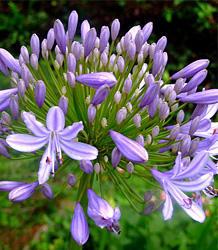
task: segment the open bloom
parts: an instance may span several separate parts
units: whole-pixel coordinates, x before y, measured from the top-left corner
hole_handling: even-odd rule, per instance
[[[202,223],[205,219],[205,215],[201,207],[191,198],[181,191],[192,192],[196,192],[201,191],[210,185],[213,181],[213,173],[209,172],[193,180],[188,181],[184,181],[184,179],[189,178],[196,177],[202,170],[205,166],[209,158],[209,152],[203,151],[197,155],[188,166],[184,169],[181,157],[181,153],[179,152],[173,169],[164,173],[162,173],[154,169],[151,169],[151,172],[154,177],[162,186],[166,195],[163,210],[164,219],[167,220],[172,217],[173,210],[173,206],[171,197],[175,200],[188,215],[193,219],[197,221]]]
[[[102,228],[107,227],[108,230],[117,233],[117,229],[118,230],[116,226],[121,215],[119,208],[120,207],[116,207],[114,210],[111,206],[111,205],[102,198],[101,198],[97,195],[90,189],[89,188],[87,192],[88,198],[88,207],[87,212],[89,217],[95,221],[96,225]]]
[[[98,150],[94,147],[90,145],[84,143],[76,142],[72,141],[83,128],[82,122],[77,122],[72,125],[67,127],[64,130],[65,121],[65,117],[63,111],[59,107],[53,106],[55,107],[50,108],[47,114],[46,122],[47,128],[40,122],[38,122],[33,114],[23,111],[22,116],[25,123],[28,128],[35,136],[23,134],[15,134],[7,136],[6,140],[9,146],[18,151],[25,152],[33,152],[41,148],[47,144],[47,147],[44,153],[40,162],[40,166],[38,174],[39,185],[45,182],[49,179],[50,172],[54,174],[54,169],[56,158],[56,151],[58,154],[58,158],[61,164],[62,160],[63,162],[61,150],[62,150],[71,158],[77,160],[91,160],[96,159],[98,154]]]

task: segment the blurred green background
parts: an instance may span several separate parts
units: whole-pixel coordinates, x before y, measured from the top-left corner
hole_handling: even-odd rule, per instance
[[[217,1],[186,1],[182,0],[162,1],[125,0],[115,1],[42,1],[32,0],[28,1],[0,1],[0,46],[10,51],[15,56],[19,56],[20,46],[29,44],[31,34],[36,33],[41,40],[46,37],[48,29],[52,27],[56,18],[61,19],[66,28],[69,14],[74,9],[79,13],[79,22],[76,35],[80,36],[80,25],[83,20],[88,19],[92,27],[96,27],[98,35],[102,25],[110,25],[115,18],[119,19],[121,23],[120,37],[126,33],[132,26],[140,24],[142,26],[151,20],[155,25],[149,42],[155,42],[164,35],[168,37],[168,44],[166,50],[169,56],[167,70],[170,75],[195,60],[208,58],[210,60],[209,73],[205,81],[206,88],[218,87],[217,74]],[[157,250],[155,249],[172,250],[198,249],[196,250],[218,249],[218,220],[217,209],[218,203],[217,199],[208,200],[205,208],[211,211],[204,224],[200,224],[190,219],[176,203],[173,218],[169,221],[164,221],[161,213],[157,212],[149,216],[138,216],[118,190],[106,180],[107,197],[113,206],[119,205],[122,213],[121,224],[122,233],[118,236],[108,233],[106,229],[101,230],[90,221],[90,238],[84,249],[114,250],[123,249],[127,250],[136,249]],[[59,250],[68,249],[70,234],[70,227],[76,195],[76,189],[68,188],[54,200],[46,200],[38,190],[29,200],[15,205],[7,200],[7,193],[0,193],[0,250]],[[39,160],[19,161],[13,161],[0,157],[0,166],[1,180],[34,181],[37,174]],[[69,169],[52,182],[52,186],[55,192],[59,190],[61,183],[66,180],[66,175]],[[149,187],[137,181],[130,180],[135,187],[142,195]],[[0,78],[0,88],[4,89],[8,83],[1,73]]]

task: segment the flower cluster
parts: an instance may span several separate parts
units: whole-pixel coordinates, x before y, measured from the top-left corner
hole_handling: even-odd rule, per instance
[[[15,59],[8,51],[0,47],[0,71],[11,81],[11,88],[0,91],[0,109],[1,113],[0,128],[0,153],[9,159],[13,153],[12,149],[22,152],[24,158],[27,154],[39,159],[38,179],[32,183],[9,181],[0,181],[0,191],[9,191],[9,201],[19,202],[29,198],[39,186],[42,193],[49,199],[54,198],[50,177],[57,178],[60,171],[71,165],[66,179],[69,185],[78,189],[78,198],[76,202],[71,227],[71,235],[79,245],[85,244],[89,237],[89,231],[86,213],[101,228],[106,227],[109,232],[121,233],[119,221],[121,214],[118,206],[114,210],[110,204],[92,190],[99,184],[101,193],[103,194],[103,176],[107,175],[109,180],[113,181],[138,213],[144,215],[151,213],[159,206],[166,221],[172,217],[174,199],[192,219],[202,223],[205,219],[202,203],[201,191],[209,197],[217,196],[217,189],[210,187],[218,170],[217,165],[213,160],[218,153],[217,123],[211,120],[218,110],[218,89],[202,90],[198,92],[198,86],[206,79],[209,61],[205,59],[197,60],[171,76],[168,80],[163,76],[169,58],[165,50],[168,39],[164,36],[155,43],[148,43],[154,25],[150,21],[142,29],[139,25],[131,28],[124,36],[119,39],[120,22],[117,18],[112,22],[111,27],[103,26],[98,37],[95,28],[91,28],[87,19],[81,23],[81,41],[74,41],[78,23],[78,15],[75,10],[69,15],[67,32],[60,20],[56,20],[53,27],[48,31],[47,36],[41,43],[37,35],[33,34],[30,40],[30,51],[26,46],[21,46],[19,60]],[[148,190],[143,198],[127,180],[138,177],[156,187],[154,180],[158,181],[165,194],[164,204],[154,191]],[[184,111],[189,102],[197,105],[190,117],[186,121]],[[137,207],[143,204],[144,211]],[[191,197],[183,192],[193,193]],[[11,115],[6,112],[9,108]],[[11,148],[9,154],[7,148]]]

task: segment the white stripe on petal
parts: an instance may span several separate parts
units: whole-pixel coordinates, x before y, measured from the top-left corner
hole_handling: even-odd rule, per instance
[[[65,124],[65,117],[63,112],[59,107],[55,106],[50,108],[47,114],[46,121],[47,128],[52,131],[59,131],[63,129]]]

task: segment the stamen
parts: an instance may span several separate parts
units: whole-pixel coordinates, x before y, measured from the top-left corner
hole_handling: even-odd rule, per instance
[[[184,203],[185,203],[185,207],[189,209],[190,208],[191,208],[193,202],[193,198],[189,198],[186,200],[187,199],[183,199]]]
[[[48,157],[47,156],[46,163],[51,163],[52,162],[50,158]]]

